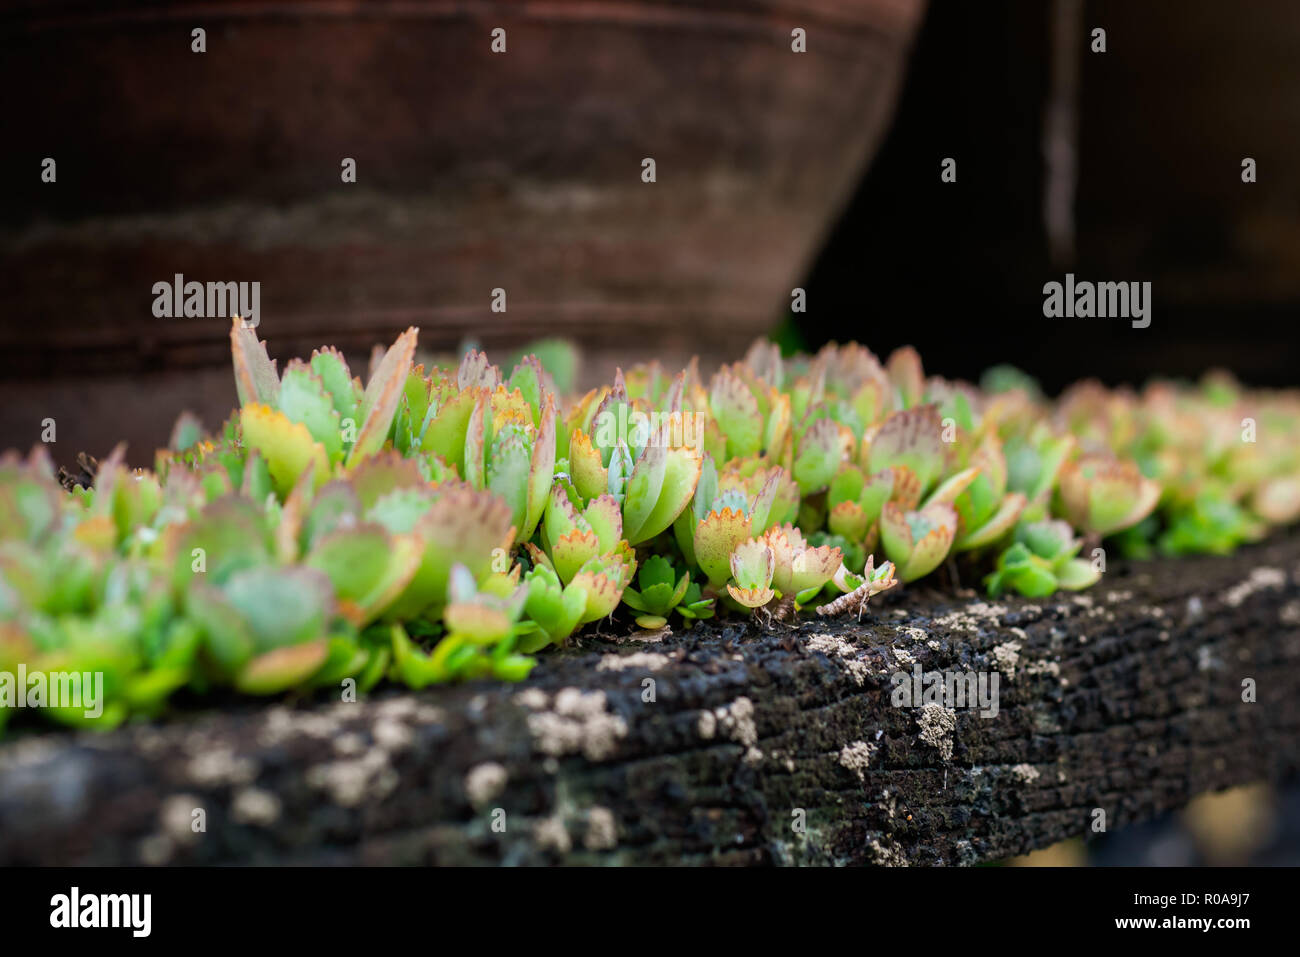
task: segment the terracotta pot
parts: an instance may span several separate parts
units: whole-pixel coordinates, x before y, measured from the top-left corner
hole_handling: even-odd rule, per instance
[[[152,286],[179,273],[188,280],[261,282],[261,330],[276,355],[298,354],[328,340],[358,351],[412,323],[421,326],[422,346],[448,349],[467,335],[490,347],[544,334],[571,335],[590,349],[599,373],[610,355],[679,359],[693,351],[736,353],[777,319],[883,133],[923,1],[901,0],[483,3],[446,2],[156,3],[119,10],[101,3],[19,5],[3,22],[0,75],[7,88],[27,90],[9,120],[24,149],[9,181],[31,184],[0,216],[1,292],[8,316],[0,333],[5,390],[0,445],[28,445],[39,433],[39,418],[80,407],[80,419],[59,437],[100,452],[112,436],[156,444],[181,404],[220,416],[235,399],[218,377],[227,360],[227,321],[154,317]],[[155,387],[138,420],[101,419],[90,374],[120,377],[103,385],[120,396]],[[56,159],[57,183],[39,182],[39,162]],[[807,53],[791,52],[791,30],[806,30]],[[191,52],[191,29],[206,30],[206,53]],[[342,183],[343,158],[356,160],[357,183]],[[506,53],[489,49],[496,27],[506,30]],[[496,288],[506,290],[506,313],[489,309]],[[656,183],[642,182],[646,157],[656,160]],[[210,370],[209,375],[150,377],[179,369]]]

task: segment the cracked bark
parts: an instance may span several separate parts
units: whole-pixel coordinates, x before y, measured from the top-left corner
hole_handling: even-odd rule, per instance
[[[974,864],[1090,833],[1097,807],[1112,830],[1176,807],[1203,791],[1296,773],[1300,760],[1300,537],[1294,534],[1223,557],[1115,565],[1094,590],[1038,601],[965,599],[915,589],[853,617],[761,628],[733,622],[644,644],[588,638],[566,653],[546,656],[527,683],[383,692],[359,703],[247,703],[99,735],[40,732],[0,745],[0,863],[779,863]],[[922,669],[999,672],[999,714],[892,707],[890,674]],[[1256,681],[1258,701],[1242,702],[1245,678]],[[192,830],[195,808],[204,809],[206,831]]]

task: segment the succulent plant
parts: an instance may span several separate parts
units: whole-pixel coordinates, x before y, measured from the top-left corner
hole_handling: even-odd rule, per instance
[[[1003,449],[1006,466],[1006,487],[1013,493],[1023,494],[1027,508],[1036,510],[1038,518],[1044,517],[1049,499],[1058,479],[1062,467],[1076,445],[1072,437],[1055,435],[1042,423],[1038,423],[1027,432],[1009,436],[1005,441]]]
[[[779,467],[760,476],[762,484],[750,495],[754,482],[720,478],[710,456],[706,455],[693,499],[673,524],[676,540],[689,565],[702,571],[714,592],[722,591],[731,575],[731,554],[739,544],[768,530],[782,511],[781,492],[787,481],[787,475]]]
[[[895,587],[898,583],[893,563],[886,561],[878,569],[874,565],[874,556],[868,558],[861,574],[852,573],[842,565],[831,581],[841,594],[830,601],[818,606],[817,613],[823,616],[852,612],[860,617],[871,597]]]
[[[1068,522],[1060,520],[1042,520],[1021,525],[1016,531],[1016,541],[999,556],[996,569],[985,581],[990,595],[996,597],[1009,588],[1026,597],[1035,598],[1049,596],[1059,588],[1079,590],[1089,587],[1099,579],[1101,573],[1092,563],[1076,557],[1083,541],[1075,536]]]
[[[665,408],[656,411],[630,399],[620,371],[614,386],[598,398],[590,394],[578,408],[578,423],[571,429],[568,446],[568,465],[575,490],[584,501],[609,493],[622,509],[624,536],[632,546],[650,540],[671,526],[693,497],[702,466],[700,453],[685,442],[689,414],[683,407],[684,378],[678,377]]]
[[[1115,533],[1136,524],[1152,512],[1158,503],[1161,492],[1159,484],[1143,476],[1134,463],[1089,453],[1074,461],[1066,462],[1059,476],[1059,494],[1064,515],[1075,527],[1102,536]]]
[[[638,613],[636,620],[641,627],[651,629],[663,627],[674,610],[688,621],[712,617],[714,600],[701,597],[699,586],[691,582],[689,571],[683,571],[679,575],[671,562],[663,556],[655,555],[641,563],[637,579],[639,590],[629,587],[624,590],[623,602]]]
[[[894,494],[896,473],[889,467],[869,476],[856,464],[844,463],[831,481],[827,497],[827,525],[830,532],[871,552],[878,538],[878,523],[883,506]]]
[[[918,510],[906,510],[896,503],[887,502],[882,510],[881,525],[881,541],[885,553],[897,569],[897,576],[901,582],[913,581],[927,574],[939,565],[948,555],[957,531],[958,517],[956,510],[945,502],[937,502]]]
[[[307,470],[318,488],[342,462],[350,468],[380,449],[386,441],[416,347],[417,329],[409,328],[384,355],[361,395],[342,356],[334,350],[317,351],[309,364],[296,360],[289,362],[282,377],[277,378],[275,364],[268,359],[266,345],[238,320],[232,323],[231,337],[237,389],[241,403],[240,422],[243,442],[264,458],[276,491],[283,499]]]
[[[1239,545],[1262,538],[1267,526],[1224,492],[1208,489],[1197,496],[1191,503],[1169,510],[1166,529],[1159,536],[1159,549],[1166,554],[1175,555],[1206,553],[1215,554],[1229,554]]]
[[[998,440],[992,435],[985,437],[970,457],[970,467],[976,471],[968,486],[955,494],[951,499],[958,518],[958,529],[953,548],[955,552],[967,551],[992,544],[1009,532],[1020,518],[1029,501],[1025,493],[1007,490],[1007,464]]]
[[[765,452],[774,453],[782,449],[789,434],[791,418],[790,399],[752,371],[747,364],[741,363],[734,366],[725,366],[713,377],[708,398],[708,407],[725,441],[725,455],[727,459],[745,458]]]
[[[783,597],[792,595],[797,603],[804,603],[820,592],[823,586],[835,576],[842,566],[842,551],[833,545],[814,546],[808,543],[799,529],[790,524],[769,528],[760,539],[771,551],[775,562],[771,582],[777,594]]]
[[[533,626],[530,633],[521,638],[520,647],[527,652],[537,651],[549,644],[562,644],[579,626],[608,616],[615,610],[635,569],[636,563],[629,553],[615,552],[587,561],[568,583],[562,583],[554,568],[545,562],[537,565],[524,576],[528,590],[524,609]]]
[[[622,537],[622,514],[618,503],[612,495],[604,494],[592,499],[581,509],[571,485],[562,481],[553,486],[542,529],[542,547],[526,544],[535,561],[551,565],[565,584],[589,561],[617,550],[627,552],[628,544]]]
[[[860,614],[872,596],[930,573],[955,551],[987,569],[989,591],[1039,597],[1096,583],[1101,566],[1079,557],[1083,534],[1129,554],[1225,552],[1300,518],[1300,393],[1249,390],[1220,373],[1193,385],[1154,381],[1140,392],[1081,382],[1053,403],[1023,374],[995,369],[980,388],[926,375],[914,349],[899,349],[884,363],[859,345],[827,346],[813,356],[782,356],[774,344],[757,343],[705,383],[695,360],[676,375],[650,362],[571,402],[572,352],[551,342],[517,358],[508,376],[475,348],[458,357],[417,356],[414,328],[372,356],[364,388],[340,352],[328,347],[278,369],[254,333],[236,321],[230,336],[239,409],[213,433],[183,413],[150,470],[129,468],[124,447],[61,482],[44,448],[0,457],[0,669],[47,675],[75,669],[103,675],[98,713],[66,707],[44,709],[54,720],[97,728],[164,710],[172,693],[226,687],[251,695],[393,680],[412,686],[485,677],[519,681],[534,667],[532,655],[626,606],[643,628],[765,608]],[[13,714],[0,699],[0,726]]]
[[[923,405],[892,414],[878,427],[864,436],[865,464],[868,472],[875,474],[886,468],[894,469],[896,485],[914,483],[917,500],[929,490],[945,471],[946,455],[943,440],[944,427],[936,405]]]
[[[486,489],[498,495],[510,508],[512,522],[521,541],[531,537],[546,507],[554,478],[557,445],[555,401],[535,360],[525,359],[513,372],[507,384],[482,353],[471,351],[464,356],[455,378],[441,372],[426,381],[416,375],[404,395],[401,422],[422,423],[409,433],[408,452],[428,455],[427,468],[435,473],[448,466],[476,489]]]
[[[726,585],[728,594],[738,603],[748,608],[763,607],[775,597],[775,590],[771,587],[776,565],[774,551],[765,540],[751,539],[734,547],[729,558],[729,565],[733,582]]]

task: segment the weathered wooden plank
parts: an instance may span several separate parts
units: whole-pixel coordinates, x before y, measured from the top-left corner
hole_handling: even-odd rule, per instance
[[[810,863],[967,864],[1014,855],[1089,831],[1100,807],[1111,830],[1181,805],[1198,792],[1294,773],[1300,760],[1300,539],[1293,534],[1230,556],[1117,565],[1092,592],[1035,602],[945,596],[913,589],[857,620],[814,620],[795,627],[734,623],[637,645],[599,636],[545,660],[522,686],[478,685],[379,695],[360,703],[246,704],[96,736],[41,733],[0,746],[0,861],[53,863],[218,862],[373,863]],[[998,714],[893,707],[890,676],[919,664],[924,670],[998,672]],[[1258,701],[1242,702],[1245,678],[1256,681]],[[205,810],[206,832],[190,829],[195,807]]]

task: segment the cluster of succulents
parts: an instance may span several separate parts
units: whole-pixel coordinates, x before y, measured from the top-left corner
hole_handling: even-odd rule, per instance
[[[1300,517],[1300,396],[1246,391],[1222,375],[1194,386],[1160,382],[1139,393],[1084,382],[1052,403],[1021,373],[994,369],[979,387],[926,376],[915,350],[899,349],[884,364],[861,345],[828,346],[813,356],[786,357],[766,342],[706,379],[695,363],[672,377],[655,364],[636,367],[580,397],[564,396],[536,356],[525,356],[508,374],[473,349],[456,364],[417,365],[414,328],[374,355],[364,388],[341,354],[327,347],[278,371],[254,333],[236,320],[230,336],[240,409],[214,434],[184,414],[151,470],[127,468],[121,448],[102,464],[91,487],[61,488],[44,447],[0,459],[0,671],[94,671],[104,674],[103,726],[163,708],[174,693],[226,687],[251,695],[349,684],[362,692],[385,678],[414,687],[469,678],[522,679],[543,649],[620,612],[643,628],[685,627],[717,615],[861,612],[869,597],[957,565],[987,572],[988,591],[1037,597],[1094,584],[1104,571],[1103,539],[1129,555],[1225,552]],[[49,713],[70,723],[84,720],[66,708]]]

